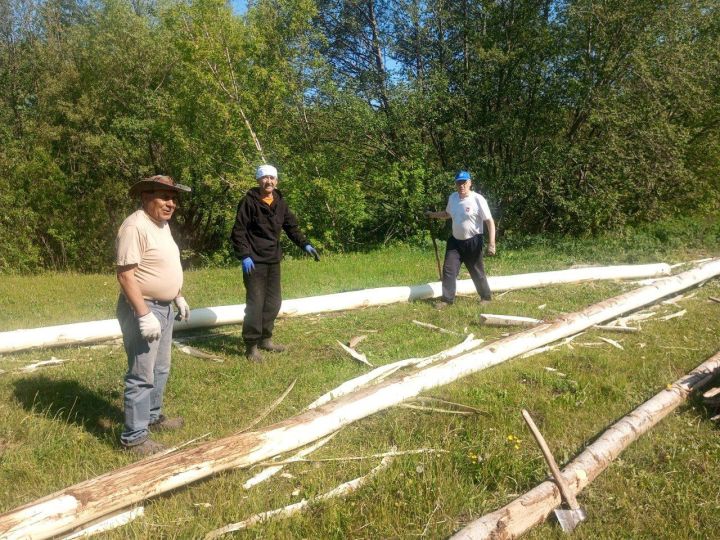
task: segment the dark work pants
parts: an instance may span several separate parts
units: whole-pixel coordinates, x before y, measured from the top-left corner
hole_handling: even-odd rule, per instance
[[[448,239],[443,267],[442,290],[442,300],[453,304],[456,292],[456,281],[461,263],[465,264],[469,272],[478,293],[483,300],[491,300],[491,293],[484,268],[483,259],[483,235],[479,234],[467,240],[458,240],[452,236]]]
[[[279,312],[282,303],[281,288],[280,263],[265,264],[261,263],[255,263],[255,269],[249,274],[243,273],[243,281],[246,291],[246,304],[242,335],[246,345],[253,345],[264,339],[269,339],[272,335],[275,320]]]

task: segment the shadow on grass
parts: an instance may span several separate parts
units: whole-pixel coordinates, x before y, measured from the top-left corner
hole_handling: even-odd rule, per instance
[[[28,411],[43,415],[52,419],[81,426],[90,433],[104,439],[123,421],[123,412],[100,394],[91,390],[74,380],[56,380],[41,376],[16,380],[14,384],[14,396],[22,405]]]

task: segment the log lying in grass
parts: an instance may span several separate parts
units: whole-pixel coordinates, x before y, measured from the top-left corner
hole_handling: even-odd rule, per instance
[[[441,282],[436,282],[413,286],[377,288],[283,301],[279,316],[285,317],[346,310],[370,306],[377,306],[436,297],[441,295]],[[34,348],[91,343],[121,337],[121,331],[116,319],[61,325],[31,329],[22,329],[0,333],[0,354]],[[488,281],[493,291],[529,288],[548,285],[603,279],[631,279],[640,277],[670,275],[670,268],[666,263],[658,264],[600,267],[504,276],[491,276]],[[190,320],[176,323],[176,331],[241,323],[244,317],[245,304],[192,309]],[[457,294],[476,294],[472,280],[462,280],[457,283]]]
[[[717,353],[692,371],[615,423],[561,471],[572,492],[578,493],[598,476],[621,452],[685,401],[691,392],[704,386],[720,369],[720,353]],[[502,508],[486,515],[468,525],[451,538],[455,540],[506,539],[519,537],[535,525],[543,522],[555,508],[561,504],[561,496],[555,482],[545,481]]]
[[[700,267],[610,299],[558,320],[525,330],[484,347],[437,365],[431,366],[396,380],[391,380],[358,391],[257,431],[233,435],[155,459],[148,459],[85,481],[0,515],[0,538],[47,538],[112,512],[231,468],[249,466],[308,444],[337,430],[344,426],[415,397],[425,390],[445,385],[536,348],[616,317],[703,282],[720,274],[720,259]]]

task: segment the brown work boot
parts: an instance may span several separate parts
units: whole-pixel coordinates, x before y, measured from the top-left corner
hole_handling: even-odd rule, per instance
[[[285,351],[286,347],[278,344],[274,344],[270,338],[266,339],[263,339],[258,346],[260,349],[271,352],[275,352],[279,353]]]
[[[257,343],[252,345],[247,345],[246,348],[245,357],[252,362],[259,363],[263,361],[263,358],[258,349]]]
[[[178,417],[168,418],[164,415],[160,415],[157,420],[149,424],[148,429],[153,432],[159,432],[176,430],[181,429],[184,425],[184,420],[182,417]]]
[[[450,305],[449,303],[442,300],[438,300],[440,301],[436,301],[433,305],[435,309],[439,310],[443,310],[449,306]]]
[[[146,438],[145,440],[140,443],[131,446],[123,445],[123,449],[126,451],[131,452],[144,457],[152,455],[162,451],[166,449],[165,446],[150,439]]]

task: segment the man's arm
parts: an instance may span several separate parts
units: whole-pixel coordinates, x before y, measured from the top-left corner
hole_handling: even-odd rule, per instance
[[[289,207],[286,206],[286,210],[282,227],[286,234],[299,248],[304,250],[309,243],[307,239],[300,229],[296,217]]]
[[[237,258],[241,260],[251,256],[251,250],[247,235],[247,229],[248,225],[252,219],[251,210],[247,201],[247,195],[239,203],[237,209],[235,222],[231,234],[231,240],[234,252]]]
[[[139,285],[135,277],[136,264],[125,266],[118,266],[116,271],[117,279],[124,295],[135,312],[136,317],[141,317],[150,312],[144,301]]]
[[[495,224],[493,218],[488,218],[490,219],[485,220],[484,223],[487,229],[488,237],[488,250],[487,248],[488,255],[495,255],[496,250],[495,239]]]

